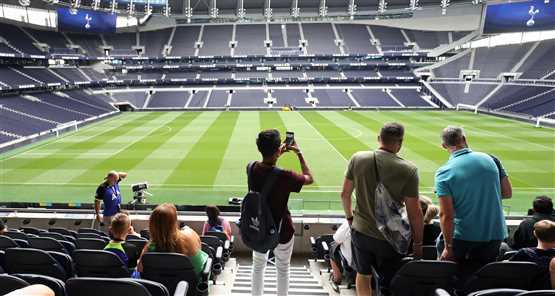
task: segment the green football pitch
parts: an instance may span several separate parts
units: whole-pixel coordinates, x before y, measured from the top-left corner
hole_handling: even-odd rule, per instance
[[[124,200],[129,201],[132,196],[129,185],[146,180],[151,185],[149,203],[169,202],[194,205],[227,204],[228,197],[245,195],[246,187],[245,165],[251,160],[259,158],[255,143],[256,134],[262,129],[274,128],[293,131],[315,177],[315,184],[304,188],[301,194],[293,194],[290,207],[293,211],[325,213],[340,210],[339,192],[348,159],[355,152],[376,147],[377,133],[384,122],[398,121],[406,126],[406,138],[400,155],[416,164],[419,169],[422,194],[433,196],[433,179],[435,170],[448,160],[448,153],[441,148],[439,135],[442,128],[450,124],[464,126],[471,148],[496,155],[501,159],[513,183],[513,199],[503,202],[507,213],[514,214],[524,213],[530,206],[533,197],[540,194],[555,195],[555,134],[553,129],[534,127],[530,124],[494,117],[463,112],[421,111],[379,111],[233,112],[143,112],[122,114],[59,137],[46,140],[0,155],[0,202],[52,202],[91,203],[96,188],[108,170],[128,171],[129,177],[121,184]],[[281,167],[299,169],[295,155],[287,154],[278,161]]]

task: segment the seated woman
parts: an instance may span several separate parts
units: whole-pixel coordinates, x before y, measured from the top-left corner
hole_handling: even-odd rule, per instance
[[[439,213],[439,208],[433,204],[431,199],[428,196],[420,195],[419,199],[421,207],[423,213],[424,227],[423,241],[423,245],[436,245],[436,240],[441,232],[441,229],[439,225],[434,223],[433,219],[437,217]]]
[[[176,207],[173,204],[165,203],[156,207],[153,211],[150,217],[149,222],[150,240],[145,247],[141,256],[147,252],[170,252],[183,254],[189,257],[196,273],[200,275],[209,256],[201,250],[201,242],[200,238],[196,232],[187,226],[179,230]],[[142,273],[142,264],[140,262],[137,269]]]
[[[204,223],[202,234],[204,235],[208,232],[216,231],[217,232],[224,232],[229,240],[232,234],[230,225],[228,221],[223,218],[218,215],[220,215],[220,211],[218,207],[214,205],[210,205],[206,207],[206,213],[208,217],[208,221]]]

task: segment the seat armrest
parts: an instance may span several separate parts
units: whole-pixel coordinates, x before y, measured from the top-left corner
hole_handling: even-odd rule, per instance
[[[174,296],[186,296],[189,288],[189,284],[185,281],[180,281],[176,286],[175,293],[174,291]]]
[[[204,282],[208,282],[211,273],[213,261],[212,258],[208,258],[205,264],[204,268],[202,272],[202,281]]]
[[[216,252],[215,257],[217,260],[217,261],[221,261],[223,254],[223,249],[221,246],[217,248]]]
[[[316,246],[316,242],[315,238],[311,236],[310,239],[310,243],[312,247],[315,247]]]
[[[329,252],[329,247],[327,243],[328,242],[322,241],[322,247],[323,249],[326,253]]]

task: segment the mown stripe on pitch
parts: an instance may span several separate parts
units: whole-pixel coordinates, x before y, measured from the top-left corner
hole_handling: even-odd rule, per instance
[[[132,117],[116,114],[116,115],[88,124],[75,131],[69,131],[62,134],[57,137],[51,137],[47,139],[39,141],[1,153],[0,154],[0,163],[15,158],[20,157],[26,153],[47,147],[49,147],[48,150],[51,150],[50,146],[55,148],[53,150],[57,149],[56,147],[60,145],[65,145],[69,144],[67,140],[72,138],[72,136],[87,137],[92,137],[98,134],[99,129],[111,123],[117,124],[126,121],[127,119],[131,120]]]
[[[441,149],[439,144],[435,144],[429,141],[421,139],[422,132],[416,132],[411,128],[417,125],[414,122],[415,119],[409,116],[398,114],[393,114],[396,116],[388,116],[389,114],[385,112],[376,113],[371,116],[365,116],[359,113],[353,113],[349,112],[344,115],[348,117],[362,125],[374,128],[379,135],[381,128],[386,121],[392,122],[395,121],[401,123],[405,128],[405,132],[403,146],[406,147],[416,154],[432,162],[437,167],[441,166],[441,161],[437,158],[441,158],[441,155],[446,153]],[[380,117],[387,120],[379,120]]]
[[[451,120],[455,117],[461,117],[459,116],[453,116],[446,118],[441,114],[442,112],[423,112],[416,114],[414,112],[410,122],[413,126],[421,126],[421,128],[431,130],[436,133],[438,148],[441,143],[439,136],[442,129],[451,124],[452,125],[457,122],[462,126],[467,128],[470,133],[473,133],[473,130],[478,129],[477,124],[482,125],[491,118],[482,116],[480,121],[464,121],[462,122]],[[468,139],[471,147],[483,152],[492,153],[501,158],[501,160],[511,160],[515,158],[513,153],[505,154],[499,153],[500,149],[498,148],[506,146],[511,147],[502,141],[501,143],[497,137],[490,137],[479,135],[474,135]],[[508,170],[514,186],[533,186],[528,180],[528,173],[521,173]],[[518,153],[525,158],[525,155],[530,152],[523,150],[519,150]],[[406,116],[400,112],[394,112],[396,118]],[[425,120],[429,117],[421,117],[422,113],[428,114],[430,119],[432,118],[435,120]],[[443,150],[444,158],[443,157],[445,163],[447,160],[447,152]],[[492,128],[488,133],[497,133]],[[453,115],[453,112],[447,114]]]
[[[514,146],[498,139],[502,138],[495,128],[488,129],[487,133],[495,135],[491,137],[479,135],[479,130],[482,130],[485,122],[489,121],[492,117],[479,117],[479,122],[477,117],[472,120],[461,120],[463,121],[454,120],[455,117],[462,117],[458,116],[445,117],[443,112],[430,113],[429,116],[435,116],[433,122],[427,121],[418,114],[413,117],[419,117],[413,121],[413,125],[419,125],[423,128],[433,129],[437,134],[437,142],[439,147],[441,141],[439,137],[442,129],[448,125],[457,124],[466,128],[470,134],[477,133],[468,139],[470,146],[480,151],[493,154],[499,157],[503,163],[508,163],[508,160],[523,159],[527,159],[527,155],[535,153],[528,150],[522,149],[515,150],[508,153],[501,151],[507,151],[506,147]],[[516,171],[511,171],[510,167],[506,167],[511,177],[514,186],[534,186],[533,183],[536,183],[535,179],[530,177],[530,173],[523,173]],[[515,153],[518,153],[519,157],[515,157]],[[399,114],[396,116],[404,116]],[[528,142],[523,140],[522,142]],[[501,130],[506,131],[506,129]]]
[[[317,112],[304,112],[300,114],[333,146],[345,159],[349,159],[355,152],[368,149],[367,145],[362,142],[358,139],[352,136],[341,128],[336,125],[331,121]]]
[[[218,188],[222,188],[227,185],[231,185],[232,189],[236,189],[238,195],[244,194],[247,183],[245,168],[250,161],[255,160],[260,160],[261,158],[256,146],[255,140],[260,130],[260,112],[254,111],[240,111],[237,122],[230,138],[229,143],[216,177],[214,185],[214,189]],[[240,187],[232,188],[236,185],[240,185]]]
[[[554,144],[553,139],[546,138],[545,141],[536,141],[526,136],[519,136],[512,133],[497,133],[488,127],[484,127],[482,123],[484,119],[490,121],[493,119],[492,116],[479,114],[474,118],[468,116],[468,118],[452,118],[448,116],[454,113],[450,113],[442,114],[440,112],[439,117],[454,124],[465,126],[470,126],[475,129],[483,131],[487,133],[492,133],[498,134],[500,138],[504,138],[512,140],[517,140],[530,143],[536,145],[545,149],[554,149]],[[537,132],[533,126],[524,124],[521,126],[517,126],[514,128],[524,129]],[[506,131],[507,129],[502,130]]]
[[[107,159],[102,161],[71,181],[79,182],[81,180],[90,180],[91,172],[98,171],[107,171],[111,169],[115,169],[127,172],[134,168],[154,151],[160,147],[166,140],[178,132],[201,113],[196,112],[185,112],[174,118],[170,121],[155,129],[138,141],[134,143],[125,149]]]
[[[31,153],[28,151],[24,151],[19,155],[8,160],[2,161],[2,173],[6,173],[10,170],[17,169],[34,169],[38,168],[40,169],[44,168],[47,169],[54,168],[60,163],[51,161],[57,158],[56,153],[60,151],[68,152],[66,150],[76,150],[86,142],[65,142],[61,141],[51,144],[58,146],[53,151],[41,158],[24,158],[25,153]],[[90,136],[86,141],[94,141],[95,138],[119,129],[130,123],[133,119],[129,118],[121,121],[119,124],[103,133]],[[69,136],[69,137],[76,136],[82,136],[83,134],[78,131],[78,132]],[[34,151],[42,151],[40,146],[32,150]],[[96,129],[100,127],[100,126],[94,128]],[[120,132],[123,133],[124,129]]]
[[[239,115],[239,112],[222,112],[205,132],[196,144],[192,148],[187,155],[176,167],[171,174],[165,181],[164,184],[213,184],[222,162]]]
[[[32,158],[24,165],[12,170],[13,174],[6,172],[2,179],[5,182],[17,181],[18,182],[26,182],[45,173],[52,173],[58,168],[68,163],[73,163],[73,161],[78,168],[79,164],[79,161],[67,156],[59,155],[55,152],[40,158]],[[133,131],[134,128],[140,127],[138,122],[146,120],[153,120],[160,115],[150,115],[137,118],[131,121],[127,121],[118,126],[114,129],[110,129],[84,142],[72,143],[65,148],[56,151],[66,151],[70,150],[77,151],[81,153],[85,153],[95,149],[109,141],[109,139],[113,139],[120,136],[123,136]]]

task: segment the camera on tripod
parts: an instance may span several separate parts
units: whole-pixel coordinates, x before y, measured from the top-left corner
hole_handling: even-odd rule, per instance
[[[129,203],[133,205],[138,204],[146,204],[146,196],[152,196],[152,194],[147,191],[148,187],[149,187],[147,182],[146,181],[141,183],[132,184],[131,187],[133,194],[133,200]]]

